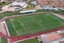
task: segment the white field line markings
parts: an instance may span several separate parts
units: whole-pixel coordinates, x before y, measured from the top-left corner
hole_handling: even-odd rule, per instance
[[[54,19],[56,18],[57,20],[59,19],[50,15],[49,16]],[[45,15],[46,19],[50,20],[46,17]],[[54,23],[56,23],[55,21]]]
[[[27,29],[25,28],[23,23],[19,20],[18,21],[21,25],[21,27],[22,25],[25,31]]]
[[[62,18],[62,16],[58,14],[54,14],[56,13],[52,14],[64,20],[64,18]],[[57,17],[56,19],[58,19]],[[60,20],[59,19],[59,21],[60,21]],[[62,22],[62,21],[61,20],[61,22]]]
[[[6,22],[4,21],[5,26],[6,26],[7,33],[10,37],[10,35]],[[10,43],[10,39],[6,39],[8,40],[8,43]]]
[[[64,24],[64,22],[63,22],[57,18],[60,23],[62,23],[63,26]]]
[[[6,22],[4,21],[3,23],[5,24],[7,31],[8,35],[10,36],[10,35]]]
[[[59,21],[58,17],[55,17],[58,21],[64,25],[64,24],[60,19]],[[52,18],[54,19],[53,15]]]
[[[19,35],[17,31],[16,32],[16,28],[13,22],[12,23],[12,19],[10,19],[11,22],[13,27],[17,34],[18,35]]]
[[[7,33],[9,35],[10,37],[10,35],[7,25],[5,21],[1,22],[4,23],[6,27]],[[10,39],[7,39],[8,43],[10,43]]]
[[[64,16],[60,14],[55,13],[51,13],[54,15],[64,20]]]
[[[15,43],[27,40],[36,38],[38,36],[34,36],[36,37],[33,37],[21,40],[14,42],[12,43]]]
[[[47,16],[50,16],[50,17],[54,19],[54,17],[51,17],[51,15],[49,13]],[[48,21],[49,19],[45,16],[45,17]],[[54,23],[55,23],[55,22],[54,21]]]
[[[39,25],[43,28],[43,27],[36,19],[32,17],[33,20]]]
[[[46,19],[50,21],[51,20],[46,17],[48,16],[45,16]],[[48,15],[50,16],[49,13]],[[51,24],[53,24],[52,22]],[[54,23],[55,23],[55,22],[54,21]]]

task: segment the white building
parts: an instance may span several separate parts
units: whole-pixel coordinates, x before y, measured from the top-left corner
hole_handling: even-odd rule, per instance
[[[17,11],[23,8],[25,8],[29,5],[27,3],[23,2],[14,2],[10,4],[3,7],[2,8],[3,11],[13,11]],[[6,10],[4,10],[4,9],[5,9]]]
[[[32,1],[31,4],[33,5],[37,5],[38,4],[37,1]]]
[[[18,5],[22,7],[23,8],[25,8],[29,5],[27,3],[23,2],[14,2],[9,5],[15,6]]]

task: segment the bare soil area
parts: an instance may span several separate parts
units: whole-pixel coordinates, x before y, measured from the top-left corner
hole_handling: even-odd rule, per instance
[[[64,19],[64,15],[59,14],[55,13],[51,13],[62,19]]]
[[[0,22],[0,32],[6,35],[6,33],[4,25],[4,21],[2,22]]]

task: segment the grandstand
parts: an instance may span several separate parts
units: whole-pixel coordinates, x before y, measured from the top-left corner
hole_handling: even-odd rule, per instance
[[[36,12],[36,10],[28,10],[26,11],[20,11],[21,14],[25,14],[32,13]]]

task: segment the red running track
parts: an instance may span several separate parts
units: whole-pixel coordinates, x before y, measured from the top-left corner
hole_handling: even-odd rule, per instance
[[[38,35],[46,34],[52,32],[54,32],[60,30],[64,30],[64,27],[57,28],[54,30],[52,30],[41,32],[33,34],[31,34],[24,36],[12,36],[14,37],[8,36],[7,30],[5,24],[4,25],[7,35],[0,34],[0,36],[2,36],[6,38],[9,38],[10,39],[10,43],[21,40],[26,39],[33,37],[40,36]]]
[[[60,27],[62,28],[56,28],[58,29],[48,31],[37,33],[24,36],[15,37],[15,38],[11,40],[13,42],[21,40],[26,39],[33,37],[40,36],[38,35],[46,34],[52,32],[54,32],[60,30],[64,30],[64,27]]]

